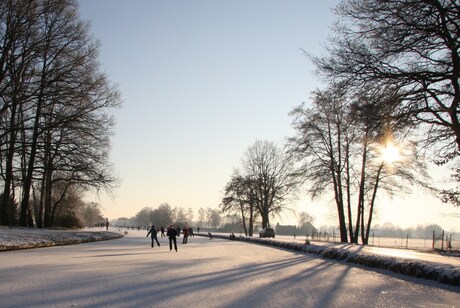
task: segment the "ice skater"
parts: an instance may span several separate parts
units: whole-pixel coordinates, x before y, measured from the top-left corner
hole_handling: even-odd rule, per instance
[[[151,245],[152,249],[154,246],[154,242],[155,240],[157,244],[159,248],[160,246],[160,244],[157,238],[157,231],[154,225],[153,224],[148,232],[146,237],[151,236]]]
[[[188,227],[184,227],[183,230],[183,240],[182,244],[187,244],[189,235],[189,229]]]
[[[172,244],[174,241],[174,247],[176,252],[178,251],[177,248],[177,239],[176,241],[177,232],[173,225],[170,225],[167,230],[167,234],[169,241],[170,252],[172,249]]]

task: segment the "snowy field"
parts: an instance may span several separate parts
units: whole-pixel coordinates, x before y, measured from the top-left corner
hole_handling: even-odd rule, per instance
[[[433,242],[432,238],[424,238],[426,239],[399,237],[400,238],[390,237],[384,237],[376,236],[374,237],[370,237],[369,241],[369,245],[374,246],[380,247],[399,248],[407,249],[428,250],[432,250],[433,246]],[[311,236],[299,235],[294,239],[293,235],[278,235],[275,237],[282,239],[287,239],[298,242],[303,242],[307,239],[311,240]],[[451,242],[452,250],[460,251],[460,238],[453,236]],[[336,235],[335,237],[321,237],[320,239],[316,238],[313,240],[318,241],[340,242],[340,237]],[[435,243],[435,248],[447,250],[447,242],[445,241],[437,240]]]
[[[445,285],[436,282],[404,276],[381,270],[373,270],[343,262],[323,258],[310,254],[238,241],[219,239],[210,240],[205,237],[190,238],[186,246],[179,243],[178,252],[170,252],[165,238],[160,238],[161,247],[151,248],[145,231],[129,231],[128,235],[120,239],[64,246],[0,252],[0,307],[183,307],[409,307],[460,307],[460,287]]]

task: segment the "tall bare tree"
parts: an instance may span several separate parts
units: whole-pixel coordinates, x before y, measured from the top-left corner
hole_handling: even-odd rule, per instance
[[[295,137],[289,138],[289,151],[301,164],[299,173],[310,185],[309,193],[314,198],[330,190],[326,188],[332,188],[337,209],[341,237],[341,241],[346,242],[348,225],[349,241],[357,243],[360,233],[363,244],[367,244],[378,191],[383,191],[391,195],[396,191],[402,191],[404,182],[411,185],[419,184],[425,187],[429,186],[423,181],[427,177],[425,161],[419,159],[415,147],[406,142],[400,149],[402,159],[389,164],[382,160],[380,150],[387,143],[407,140],[405,122],[399,124],[392,115],[398,96],[389,89],[364,91],[358,96],[349,97],[334,86],[325,91],[318,91],[313,95],[313,108],[307,108],[303,105],[293,110],[294,119],[293,124],[298,133]],[[351,209],[356,202],[356,210]]]
[[[288,139],[288,152],[301,164],[297,172],[310,186],[308,191],[313,199],[321,196],[328,188],[332,188],[337,211],[340,233],[342,242],[347,242],[346,207],[346,203],[350,196],[349,183],[345,183],[351,178],[347,175],[349,171],[349,147],[353,140],[353,136],[348,137],[345,107],[344,94],[337,91],[318,91],[313,94],[313,108],[307,108],[304,104],[294,109],[290,114],[294,117],[293,126],[299,134]],[[348,217],[350,222],[351,208],[352,204],[348,203]],[[348,229],[353,230],[350,224]]]

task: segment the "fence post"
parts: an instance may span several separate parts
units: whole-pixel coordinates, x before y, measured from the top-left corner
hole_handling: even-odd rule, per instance
[[[408,247],[408,241],[409,235],[407,232],[406,239],[406,250]]]
[[[442,240],[441,245],[441,250],[444,250],[444,230],[442,230],[442,233],[441,242]]]
[[[434,249],[435,241],[435,232],[433,229],[433,233],[431,234],[433,234],[432,239],[432,249]]]

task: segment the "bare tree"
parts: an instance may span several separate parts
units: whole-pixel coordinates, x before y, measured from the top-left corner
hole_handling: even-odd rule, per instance
[[[175,212],[175,223],[181,226],[184,226],[188,224],[189,222],[187,217],[187,213],[184,208],[180,207],[176,207],[173,211]]]
[[[408,111],[421,121],[436,126],[438,135],[448,140],[452,136],[460,149],[460,129],[458,117],[458,109],[460,101],[460,88],[458,79],[460,75],[460,56],[459,52],[460,22],[458,16],[460,5],[458,1],[444,0],[418,0],[406,1],[390,0],[386,1],[372,0],[345,0],[334,10],[345,22],[335,27],[339,36],[332,40],[329,50],[330,56],[323,58],[316,58],[316,62],[321,72],[335,80],[339,77],[360,88],[364,85],[390,85],[404,90]]]
[[[332,187],[337,210],[342,241],[347,242],[347,225],[350,242],[357,242],[360,233],[363,244],[367,244],[378,191],[384,191],[391,196],[396,191],[402,191],[404,187],[402,183],[416,184],[428,187],[424,180],[427,176],[424,160],[417,156],[416,146],[408,144],[407,127],[404,121],[400,124],[392,115],[398,96],[389,89],[364,91],[358,96],[349,97],[334,86],[325,91],[317,91],[313,97],[313,108],[307,108],[303,105],[293,110],[292,114],[295,118],[293,124],[299,135],[289,139],[289,151],[301,164],[299,173],[310,185],[309,193],[314,198],[328,192],[327,188]],[[402,145],[399,151],[406,159],[389,163],[382,160],[380,151],[384,145],[397,141]],[[351,209],[356,201],[356,210]],[[353,214],[356,220],[353,226]]]
[[[375,203],[377,199],[378,192],[382,191],[391,196],[396,192],[411,191],[404,188],[405,184],[411,186],[416,185],[429,189],[431,189],[425,181],[428,177],[425,158],[419,155],[417,145],[411,136],[412,128],[404,117],[399,117],[398,112],[401,96],[398,90],[386,87],[382,89],[376,88],[364,90],[353,98],[350,103],[349,120],[359,141],[353,147],[356,151],[351,153],[357,155],[355,159],[361,159],[360,168],[353,168],[357,176],[358,195],[356,221],[353,242],[357,242],[357,237],[360,232],[362,242],[367,245],[374,212]],[[384,157],[385,151],[395,151],[397,156],[390,160]]]
[[[254,193],[255,203],[262,220],[262,227],[265,228],[270,226],[269,218],[278,215],[284,210],[289,208],[287,203],[294,197],[298,187],[298,178],[294,176],[294,167],[288,155],[287,155],[272,142],[266,141],[256,141],[253,145],[248,148],[242,159],[242,168],[245,175],[254,186]]]
[[[315,217],[306,212],[300,212],[298,216],[298,226],[302,226],[306,223],[313,223],[315,219]]]
[[[80,209],[80,213],[79,217],[80,217],[82,221],[84,226],[89,226],[87,227],[95,226],[96,224],[104,219],[100,209],[100,205],[98,203],[90,202],[89,203],[85,203],[83,207]]]
[[[187,220],[190,224],[190,226],[193,222],[194,216],[194,212],[193,208],[188,208],[187,213]]]
[[[457,167],[460,150],[460,122],[459,118],[460,96],[460,3],[456,0],[414,0],[408,1],[390,0],[386,1],[374,0],[345,0],[338,5],[335,10],[341,21],[335,28],[337,35],[328,42],[328,57],[312,57],[320,73],[331,80],[344,81],[358,92],[364,87],[380,87],[389,86],[399,89],[403,99],[399,102],[406,116],[426,129],[425,140],[435,152],[435,163],[444,164],[454,161],[454,179],[460,179],[459,172]],[[445,189],[442,200],[460,204],[459,191]]]
[[[28,91],[28,87],[34,74],[31,68],[35,64],[35,59],[31,52],[36,46],[36,41],[34,37],[35,27],[32,22],[36,17],[33,11],[35,4],[29,1],[9,1],[0,2],[0,124],[1,170],[1,174],[4,181],[2,199],[0,206],[0,222],[5,225],[15,223],[16,217],[11,215],[14,211],[11,200],[15,200],[15,166],[17,154],[20,149],[17,144],[23,126],[25,105],[34,91]]]
[[[173,223],[173,210],[169,204],[167,203],[162,203],[158,208],[154,210],[152,214],[154,219],[152,220],[152,224],[153,223],[160,226],[168,226]]]
[[[149,207],[144,207],[144,208],[139,211],[139,212],[135,214],[134,219],[134,223],[140,226],[150,226],[153,222],[153,209]]]
[[[205,209],[200,207],[198,211],[198,227],[205,225],[206,221],[206,211]]]
[[[221,209],[222,213],[235,213],[240,215],[245,235],[253,236],[254,222],[258,214],[256,207],[256,197],[255,193],[257,188],[256,183],[250,176],[242,176],[238,170],[235,170],[230,181],[227,184],[225,188],[225,194],[221,204]]]
[[[208,208],[207,207],[208,224],[210,227],[215,229],[219,227],[221,223],[222,219],[222,218],[220,215],[219,210]]]
[[[16,190],[14,184],[21,186],[21,196],[19,221],[21,225],[30,225],[33,217],[30,205],[33,190],[39,226],[50,226],[53,188],[56,184],[79,185],[85,188],[106,189],[109,193],[115,186],[116,179],[113,175],[108,159],[109,140],[114,123],[109,110],[120,105],[119,93],[99,70],[98,58],[98,45],[90,35],[88,23],[78,19],[78,2],[71,0],[9,1],[0,3],[0,15],[2,19],[0,30],[1,49],[0,64],[0,101],[1,129],[0,136],[1,156],[7,158],[2,163],[2,174],[4,178],[3,195],[10,199]],[[2,221],[7,219],[1,208]]]
[[[346,200],[350,200],[350,191],[344,191],[344,186],[347,190],[350,184],[345,182],[351,179],[348,175],[349,171],[349,149],[352,137],[347,137],[347,125],[345,117],[345,107],[344,94],[337,91],[332,90],[322,92],[318,91],[313,94],[313,106],[310,110],[304,104],[294,109],[290,114],[294,117],[293,125],[299,134],[288,139],[288,152],[301,164],[297,172],[310,186],[308,192],[313,199],[320,197],[330,186],[334,193],[334,199],[336,204],[340,233],[342,242],[347,242],[347,233],[345,205]],[[351,204],[348,203],[349,215],[351,215]],[[349,228],[353,229],[349,224]]]

